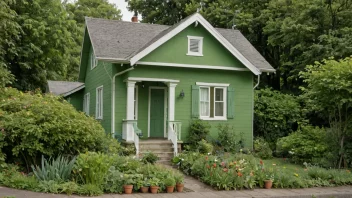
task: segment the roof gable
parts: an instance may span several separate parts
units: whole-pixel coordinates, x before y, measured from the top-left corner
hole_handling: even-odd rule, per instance
[[[218,66],[241,68],[245,71],[249,71],[244,65],[235,58],[234,58],[232,54],[209,33],[200,23],[197,27],[191,25],[160,46],[137,62],[137,64],[143,64],[143,62],[152,63],[152,62],[178,64],[199,65],[203,65],[214,66],[214,68]],[[202,38],[202,52],[203,56],[196,56],[188,55],[188,36],[193,36]]]
[[[250,62],[228,41],[224,37],[207,21],[199,14],[197,13],[187,18],[183,21],[172,27],[172,30],[169,31],[164,35],[151,44],[146,47],[135,55],[130,59],[131,65],[134,65],[135,63],[160,46],[182,31],[189,26],[195,23],[199,23],[210,33],[235,57],[241,62],[251,71],[256,75],[260,74],[262,72],[257,68]]]

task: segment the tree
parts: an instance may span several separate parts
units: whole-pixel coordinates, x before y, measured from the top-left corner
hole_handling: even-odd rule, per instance
[[[334,135],[331,139],[339,146],[339,159],[338,166],[340,169],[345,158],[345,139],[349,136],[351,136],[352,124],[352,57],[350,58],[346,58],[338,61],[333,59],[325,60],[321,63],[318,62],[314,65],[310,65],[306,67],[306,71],[300,73],[300,76],[307,85],[307,88],[302,87],[305,97],[314,111],[319,112],[321,116],[329,120],[330,127]]]
[[[42,0],[29,0],[15,1],[7,0],[1,2],[1,7],[2,13],[5,13],[5,19],[2,18],[2,25],[6,28],[1,28],[1,35],[5,35],[5,39],[1,39],[1,49],[4,50],[1,57],[2,68],[7,67],[10,72],[15,76],[16,80],[13,84],[13,86],[22,90],[32,90],[36,88],[44,89],[48,79],[59,80],[65,79],[67,72],[67,68],[70,63],[70,57],[71,55],[69,51],[74,45],[72,34],[78,31],[74,20],[68,20],[68,15],[63,8],[60,0],[54,0],[50,1]]]

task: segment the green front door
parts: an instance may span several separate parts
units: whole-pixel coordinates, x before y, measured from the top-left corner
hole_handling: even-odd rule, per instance
[[[164,89],[151,89],[150,98],[150,137],[164,137],[164,122],[165,124],[164,117],[164,112],[165,108],[164,103]]]

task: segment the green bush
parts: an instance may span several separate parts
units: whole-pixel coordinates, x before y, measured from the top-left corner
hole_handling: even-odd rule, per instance
[[[10,161],[10,156],[19,157],[23,159],[23,164],[27,164],[27,170],[29,170],[30,165],[39,162],[42,155],[55,157],[60,154],[65,155],[75,155],[81,152],[92,151],[103,151],[104,148],[105,134],[104,130],[97,120],[91,117],[87,117],[84,113],[76,111],[73,106],[66,101],[50,94],[44,95],[37,93],[24,93],[12,88],[0,89],[0,129],[5,136],[4,140],[7,144],[4,150],[8,151],[6,160]]]
[[[234,153],[237,152],[244,147],[244,142],[242,136],[239,136],[239,134],[236,134],[233,126],[231,127],[227,124],[219,124],[218,127],[218,141],[214,142],[214,144],[218,145],[221,149],[222,151],[226,152],[230,152]]]
[[[310,126],[305,126],[298,131],[290,134],[289,136],[279,139],[277,143],[277,154],[282,156],[291,158],[295,163],[301,163],[305,162],[310,163],[319,159],[324,158],[326,154],[329,150],[327,135],[326,130],[323,128],[314,127]],[[325,166],[330,166],[330,164],[321,164]]]
[[[198,144],[197,148],[198,152],[199,152],[203,154],[213,153],[213,146],[212,144],[207,142],[207,141],[203,139],[204,140],[199,141]]]
[[[59,183],[67,181],[70,179],[71,173],[76,159],[75,157],[71,160],[69,160],[63,156],[59,156],[55,159],[50,160],[46,160],[43,155],[42,158],[41,167],[32,165],[32,169],[34,174],[40,182],[41,181],[47,181],[52,180]]]
[[[96,196],[102,195],[104,193],[100,186],[98,186],[94,184],[84,184],[80,186],[78,187],[80,188],[78,188],[76,193],[79,195]]]
[[[209,123],[199,119],[197,120],[193,120],[190,125],[190,129],[189,134],[188,143],[192,146],[196,148],[198,142],[202,140],[202,139],[206,140],[209,133],[211,127]]]
[[[259,137],[254,140],[254,152],[255,156],[260,158],[263,159],[268,159],[272,158],[272,150],[271,150],[269,145],[264,139],[264,138]]]
[[[107,174],[105,178],[104,185],[103,187],[105,192],[112,193],[122,193],[123,191],[123,189],[124,181],[122,180],[123,174],[119,171],[113,166],[112,165],[109,169]]]
[[[163,181],[165,186],[167,187],[170,186],[175,186],[176,184],[176,182],[174,178],[173,177],[169,177],[167,178]]]
[[[104,183],[104,179],[106,176],[110,167],[112,159],[111,160],[112,157],[108,155],[100,153],[90,152],[86,152],[88,153],[83,153],[81,154],[77,157],[73,172],[75,174],[76,180],[78,183],[83,184],[91,184],[96,186],[100,188],[103,184]],[[88,185],[87,188],[89,187]]]
[[[276,140],[282,137],[284,137],[296,130],[301,123],[305,123],[305,118],[303,114],[299,99],[295,96],[281,93],[267,88],[255,91],[254,114],[254,135],[264,137],[266,141],[270,144],[271,149],[275,150]]]
[[[159,158],[157,155],[151,152],[146,152],[148,153],[143,154],[143,156],[141,160],[144,164],[150,163],[151,164],[155,164]]]

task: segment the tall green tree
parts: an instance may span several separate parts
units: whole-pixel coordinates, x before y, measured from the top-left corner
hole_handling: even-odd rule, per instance
[[[345,159],[347,157],[345,153],[346,139],[352,137],[352,61],[352,57],[337,61],[332,59],[328,60],[325,60],[321,63],[317,63],[314,65],[307,66],[305,71],[300,73],[301,78],[307,83],[307,87],[302,89],[304,92],[304,96],[309,103],[312,110],[318,112],[320,116],[328,120],[333,134],[330,141],[334,141],[339,151],[338,153],[339,157],[338,167],[341,168]]]

